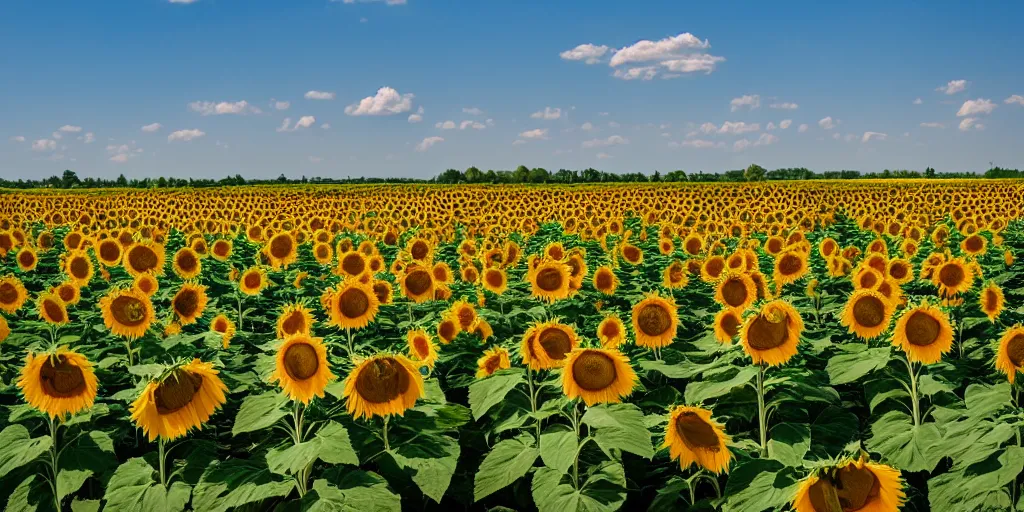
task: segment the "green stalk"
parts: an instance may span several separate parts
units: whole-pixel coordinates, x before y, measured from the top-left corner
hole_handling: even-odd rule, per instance
[[[757,391],[758,401],[759,423],[759,430],[761,454],[762,457],[767,457],[768,453],[767,444],[767,420],[765,402],[764,377],[766,370],[766,366],[762,364],[759,368],[757,376]]]
[[[920,407],[917,388],[917,379],[918,375],[914,372],[913,364],[908,358],[904,358],[909,373],[911,388],[910,386],[912,405],[912,414],[914,426],[919,426],[921,423]]]
[[[55,421],[55,417],[49,416],[49,427],[52,443],[50,448],[51,468],[53,475],[53,485],[52,483],[54,502],[57,510],[61,510],[61,501],[58,492],[58,476],[59,472],[58,465],[58,440],[57,436],[58,426]]]
[[[533,369],[527,364],[528,384],[531,406],[531,411],[534,415],[534,419],[536,423],[536,438],[539,446],[541,433],[541,420],[536,416],[537,410],[536,397],[534,389],[533,374]]]
[[[385,448],[385,451],[390,451],[390,446],[388,436],[389,423],[390,415],[386,415],[384,418],[383,423],[382,436]]]
[[[163,436],[158,436],[158,455],[159,465],[160,481],[162,486],[166,487],[167,483],[165,465],[165,441]]]

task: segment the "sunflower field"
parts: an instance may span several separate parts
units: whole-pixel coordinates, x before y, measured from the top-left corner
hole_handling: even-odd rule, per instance
[[[552,186],[291,186],[99,191],[0,191],[0,497],[9,511],[380,511],[403,510],[585,511],[642,510],[850,512],[921,511],[1024,511],[1024,402],[1019,374],[1024,362],[1024,233],[1024,183],[1017,181],[892,181]]]

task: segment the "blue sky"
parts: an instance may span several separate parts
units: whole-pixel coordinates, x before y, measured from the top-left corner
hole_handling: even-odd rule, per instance
[[[898,168],[983,171],[990,163],[1012,167],[1024,166],[1024,66],[1020,66],[1024,3],[767,2],[727,3],[587,1],[579,2],[244,0],[105,0],[101,2],[7,0],[0,4],[0,177],[43,177],[70,168],[85,176],[273,177],[432,176],[449,167],[512,168],[520,164],[551,169],[592,167],[613,171],[721,171],[758,163],[768,168],[802,166],[818,170]]]

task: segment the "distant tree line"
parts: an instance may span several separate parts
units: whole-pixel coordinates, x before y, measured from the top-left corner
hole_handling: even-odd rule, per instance
[[[649,174],[639,172],[615,173],[588,168],[583,170],[562,169],[552,172],[543,168],[531,168],[521,165],[514,170],[482,170],[472,166],[465,170],[449,169],[432,179],[363,177],[355,178],[307,178],[291,179],[282,174],[276,179],[245,179],[239,174],[221,179],[165,178],[128,179],[122,174],[117,179],[81,178],[72,170],[65,170],[62,175],[39,180],[11,180],[0,178],[0,188],[23,189],[46,188],[66,189],[83,188],[198,188],[226,186],[285,184],[380,184],[384,183],[501,184],[553,183],[560,184],[586,183],[733,182],[788,180],[818,180],[901,179],[1024,178],[1024,171],[994,167],[981,174],[970,172],[939,172],[928,166],[923,172],[902,169],[865,173],[853,170],[815,172],[805,168],[784,168],[768,170],[755,163],[744,169],[730,170],[723,173],[687,172],[679,169],[662,174],[659,170]]]

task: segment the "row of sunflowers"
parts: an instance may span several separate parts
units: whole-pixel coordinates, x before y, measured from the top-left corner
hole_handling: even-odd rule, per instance
[[[378,186],[229,188],[205,190],[6,193],[0,216],[0,488],[10,510],[477,510],[699,510],[760,511],[1022,510],[1024,408],[1016,375],[1024,365],[1024,278],[1015,262],[1024,250],[1021,216],[1024,185],[1016,181],[871,182],[677,186],[499,187]]]

